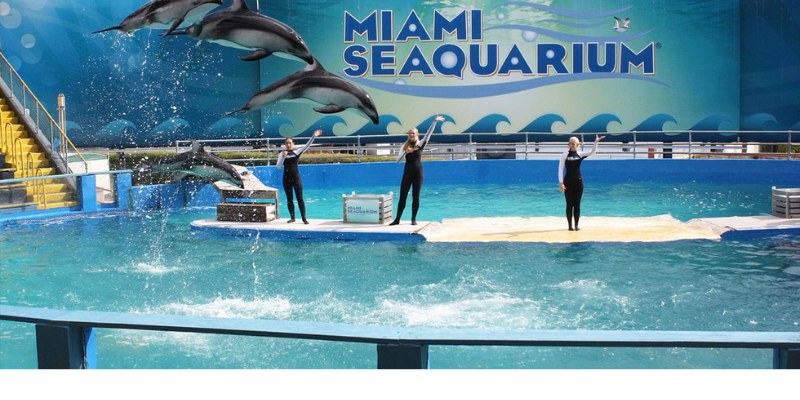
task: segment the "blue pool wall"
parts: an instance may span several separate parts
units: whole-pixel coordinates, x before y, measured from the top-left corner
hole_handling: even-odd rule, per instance
[[[800,187],[800,161],[788,160],[599,160],[586,159],[583,164],[582,172],[587,185],[593,183],[665,182],[678,184],[682,182],[733,183],[762,184],[766,194],[773,187]],[[462,161],[424,161],[425,184],[433,184],[557,184],[558,160],[466,160]],[[361,188],[384,187],[397,193],[404,168],[403,163],[381,163],[339,164],[300,164],[300,171],[305,188],[341,188],[344,192],[357,191]],[[218,193],[211,184],[185,182],[177,184],[136,186],[131,189],[131,207],[136,211],[144,211],[153,209],[214,206],[221,200]],[[273,166],[249,168],[262,182],[283,192],[281,180],[282,172]]]

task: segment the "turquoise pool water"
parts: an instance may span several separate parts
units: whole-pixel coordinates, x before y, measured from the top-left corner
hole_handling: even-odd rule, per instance
[[[214,208],[58,219],[20,224],[0,228],[0,300],[3,304],[64,309],[294,320],[394,326],[455,328],[800,331],[800,238],[783,236],[745,241],[687,241],[647,244],[566,244],[498,243],[440,244],[273,242],[265,238],[217,238],[192,232],[189,222],[215,216]],[[374,345],[98,329],[98,362],[100,368],[375,368],[376,357]],[[431,346],[431,368],[770,368],[772,353],[768,350],[515,348]],[[761,185],[641,184],[593,184],[584,192],[583,215],[642,216],[670,214],[683,221],[701,217],[768,214],[770,193]],[[420,220],[476,216],[563,215],[563,196],[551,185],[425,185]],[[36,357],[33,325],[0,322],[0,368],[36,368]],[[306,194],[309,218],[341,218],[341,194],[352,190],[308,188]],[[359,193],[386,193],[395,187],[363,187]]]

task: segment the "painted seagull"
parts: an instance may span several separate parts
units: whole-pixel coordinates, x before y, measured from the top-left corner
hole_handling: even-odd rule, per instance
[[[224,46],[251,51],[253,52],[240,58],[245,61],[256,61],[274,54],[282,57],[299,59],[309,64],[314,61],[311,53],[303,39],[289,26],[279,21],[256,12],[251,11],[243,0],[234,0],[233,4],[227,8],[208,15],[201,21],[179,31],[173,31],[170,35],[186,35],[199,40],[215,43]]]
[[[114,30],[118,30],[128,34],[143,28],[160,29],[168,29],[162,36],[169,34],[185,22],[190,24],[198,21],[217,6],[222,4],[223,0],[152,0],[135,11],[123,20],[119,25],[94,32],[95,34]]]
[[[623,32],[627,30],[629,28],[630,18],[625,18],[624,20],[617,17],[614,17],[615,21],[615,25],[613,29],[617,31],[618,32]]]
[[[321,105],[313,109],[319,113],[328,114],[337,113],[349,108],[355,109],[361,112],[375,124],[379,123],[379,116],[374,103],[369,94],[351,82],[324,69],[315,58],[314,62],[303,69],[277,81],[255,94],[241,109],[228,113],[227,115],[242,113],[265,107],[276,102],[306,99]]]
[[[244,188],[244,183],[238,171],[230,164],[221,158],[211,153],[205,151],[204,146],[193,140],[191,150],[178,154],[155,165],[143,168],[142,172],[159,173],[166,173],[171,175],[171,182],[177,182],[191,176],[203,182],[214,182],[221,181],[229,183],[240,188]]]

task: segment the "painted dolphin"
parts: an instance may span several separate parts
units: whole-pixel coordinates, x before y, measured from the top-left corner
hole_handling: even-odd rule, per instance
[[[324,69],[318,61],[314,59],[314,62],[303,69],[273,83],[253,96],[241,109],[228,113],[227,115],[242,113],[265,107],[276,102],[306,99],[322,105],[313,109],[322,114],[332,114],[352,108],[361,112],[375,124],[379,123],[379,116],[374,103],[369,94],[351,82]]]
[[[195,141],[192,141],[192,150],[178,154],[151,167],[147,167],[143,169],[146,172],[157,173],[166,173],[171,174],[171,182],[177,182],[189,176],[195,177],[204,182],[212,182],[223,181],[244,189],[244,185],[240,175],[233,166],[221,158],[211,153],[206,152],[203,146]]]
[[[170,32],[171,35],[185,35],[201,40],[219,44],[223,46],[251,51],[253,52],[240,58],[245,61],[252,61],[259,60],[274,54],[287,58],[296,58],[310,64],[314,61],[311,53],[303,39],[289,26],[277,20],[250,10],[243,0],[234,0],[233,6],[208,15],[201,21],[182,30]]]
[[[162,29],[169,29],[162,36],[169,34],[186,21],[193,23],[199,20],[218,5],[222,4],[223,0],[151,0],[124,19],[119,25],[94,32],[95,34],[114,30],[130,33],[143,28]]]

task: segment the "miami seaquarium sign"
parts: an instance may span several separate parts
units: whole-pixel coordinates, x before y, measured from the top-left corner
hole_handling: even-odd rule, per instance
[[[394,10],[375,10],[361,18],[345,10],[343,40],[346,46],[342,56],[347,66],[342,73],[354,78],[370,77],[377,78],[408,77],[414,74],[430,77],[440,76],[462,79],[468,73],[478,77],[509,76],[546,76],[572,74],[629,74],[656,75],[656,45],[653,41],[638,50],[621,41],[556,43],[543,42],[502,44],[484,42],[483,9],[464,10],[450,19],[435,9],[431,20],[424,22],[414,10],[410,11],[401,25],[396,28]]]

